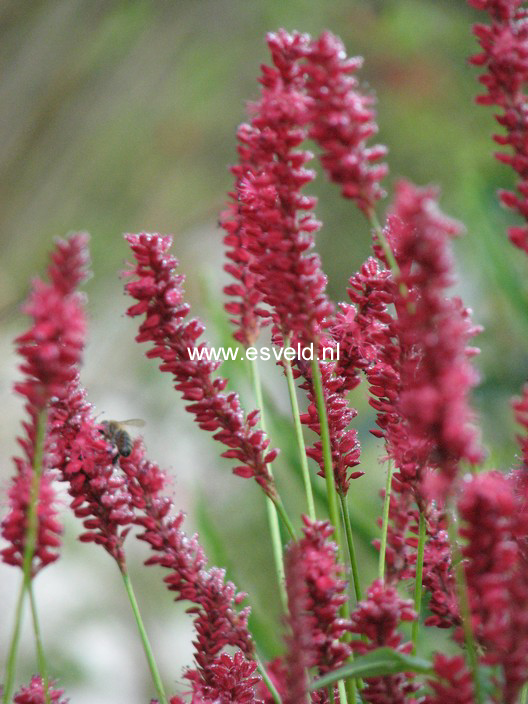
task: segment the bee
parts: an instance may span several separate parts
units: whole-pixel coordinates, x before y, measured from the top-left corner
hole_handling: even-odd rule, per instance
[[[127,457],[131,454],[133,444],[133,440],[126,428],[127,427],[143,427],[146,423],[141,419],[129,419],[124,421],[106,420],[101,422],[101,431],[104,436],[115,448],[117,452],[115,460],[120,456]]]

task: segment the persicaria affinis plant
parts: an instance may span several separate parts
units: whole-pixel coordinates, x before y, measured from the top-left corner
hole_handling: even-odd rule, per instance
[[[20,588],[13,619],[13,637],[6,647],[2,703],[65,703],[61,671],[48,652],[38,618],[36,577],[61,557],[60,488],[73,515],[81,521],[80,541],[102,547],[119,573],[134,616],[157,704],[282,704],[484,704],[528,701],[528,386],[511,402],[519,430],[519,456],[506,467],[489,469],[470,395],[480,380],[473,362],[475,337],[481,330],[460,298],[454,295],[453,240],[464,234],[464,225],[441,211],[439,188],[398,179],[387,197],[388,150],[378,142],[374,94],[361,88],[361,59],[348,57],[341,39],[326,31],[316,38],[282,29],[267,36],[271,61],[261,67],[259,97],[249,105],[248,120],[237,130],[237,163],[231,167],[233,185],[220,221],[225,252],[225,308],[242,360],[245,354],[255,401],[246,403],[220,357],[210,354],[203,321],[192,315],[170,236],[156,233],[126,234],[130,262],[124,273],[129,317],[138,321],[137,341],[171,381],[190,418],[213,438],[236,476],[251,481],[266,507],[275,571],[276,600],[282,611],[282,651],[268,658],[262,633],[250,622],[252,595],[240,590],[222,566],[211,565],[198,535],[188,533],[167,473],[156,464],[141,438],[131,438],[120,422],[100,420],[81,381],[86,322],[81,286],[88,275],[88,236],[81,233],[55,243],[45,280],[34,279],[24,310],[31,322],[15,341],[21,375],[14,390],[24,398],[25,413],[1,526],[2,560],[20,571]],[[528,121],[525,89],[528,76],[528,15],[519,0],[469,0],[488,19],[474,28],[482,51],[474,57],[485,91],[477,102],[498,107],[500,159],[517,173],[515,190],[501,192],[501,203],[528,219]],[[176,601],[184,603],[192,621],[191,666],[164,683],[143,621],[127,563],[128,545],[137,538],[150,548],[146,566],[161,566],[164,584]],[[315,241],[320,225],[310,187],[316,176],[315,160],[351,207],[359,210],[372,237],[371,254],[355,273],[351,269],[344,301],[332,302]],[[368,465],[360,446],[361,393],[373,410],[371,437],[386,475],[378,517],[372,519],[378,570],[374,580],[355,547]],[[292,417],[285,433],[274,437],[276,407],[263,393],[255,357],[248,354],[262,335],[270,336],[280,379],[288,390]],[[17,653],[25,601],[29,603],[37,651],[35,675],[27,682],[17,681]],[[304,493],[294,501],[282,490],[280,451],[293,457]],[[511,242],[528,253],[527,223],[510,227]],[[294,350],[314,349],[311,360]]]

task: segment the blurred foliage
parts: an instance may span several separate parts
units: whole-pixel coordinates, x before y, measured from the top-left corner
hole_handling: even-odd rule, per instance
[[[235,160],[235,128],[245,117],[245,102],[256,97],[259,63],[268,61],[264,34],[281,26],[317,34],[326,27],[342,37],[350,53],[366,56],[361,76],[365,89],[376,91],[379,101],[379,140],[390,147],[388,193],[395,179],[404,175],[420,184],[435,182],[443,188],[442,207],[467,225],[468,235],[456,243],[459,278],[458,290],[486,330],[477,342],[484,352],[477,361],[483,381],[475,396],[490,454],[489,463],[506,468],[514,461],[513,427],[509,400],[526,378],[527,295],[525,258],[507,243],[505,232],[514,217],[499,208],[495,192],[512,184],[512,173],[492,159],[492,113],[473,104],[478,88],[476,72],[466,61],[476,46],[470,28],[477,15],[463,3],[450,0],[254,0],[33,0],[0,2],[0,324],[4,340],[23,329],[17,310],[32,275],[43,268],[52,237],[82,228],[91,231],[94,277],[87,286],[93,343],[88,349],[85,382],[99,402],[142,409],[153,431],[147,439],[152,455],[166,459],[177,476],[176,501],[188,506],[190,492],[199,498],[194,518],[211,554],[250,595],[254,610],[253,625],[265,656],[278,651],[280,631],[264,508],[257,487],[230,476],[228,461],[217,459],[217,447],[194,428],[165,380],[133,342],[134,324],[119,317],[125,309],[116,275],[128,254],[120,233],[143,230],[173,233],[193,306],[209,322],[208,339],[216,344],[230,336],[222,311],[221,234],[215,224],[232,182],[226,165]],[[370,233],[362,217],[323,178],[312,189],[320,198],[317,214],[324,223],[317,242],[329,280],[329,292],[337,300],[344,299],[347,280],[370,252]],[[350,500],[365,584],[375,573],[375,560],[370,543],[375,533],[384,468],[377,463],[383,449],[367,434],[373,420],[361,388],[355,395],[366,475],[352,485]],[[287,402],[278,371],[270,364],[264,370],[270,432],[282,451],[276,470],[277,480],[292,515],[302,510]],[[69,661],[70,678],[61,673],[66,685],[77,686],[76,701],[90,688],[89,677],[65,646],[55,662]],[[173,608],[156,585],[154,605],[148,597],[152,575],[139,576],[152,622]],[[227,371],[249,407],[253,403],[244,368],[232,363]],[[4,347],[6,358],[0,382],[0,392],[8,399],[15,361]],[[18,410],[3,402],[6,432],[12,434]],[[166,681],[174,680],[173,659],[166,657]],[[114,704],[130,700],[130,691],[112,694]],[[3,477],[11,470],[6,449]],[[88,550],[90,564],[101,567]],[[110,600],[101,615],[115,608]],[[84,608],[74,618],[86,618]]]

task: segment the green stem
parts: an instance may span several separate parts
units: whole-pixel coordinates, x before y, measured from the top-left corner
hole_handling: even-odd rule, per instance
[[[273,555],[281,602],[284,612],[287,612],[287,597],[285,585],[285,579],[283,549],[277,508],[270,497],[266,495],[266,508],[271,539]],[[262,387],[257,362],[256,360],[250,360],[250,373],[258,409],[260,412],[260,425],[263,431],[266,432]],[[272,468],[268,464],[267,468],[270,475],[273,478]]]
[[[335,485],[328,421],[320,368],[317,358],[313,358],[311,363],[312,375],[312,379],[320,425],[320,429],[327,496],[328,509],[331,522],[334,527],[335,540],[338,548],[338,559],[342,564],[344,561],[344,553],[342,545],[337,498],[337,491]],[[347,600],[342,607],[342,611],[344,618],[349,612],[349,606]],[[348,700],[348,694],[346,690],[340,704],[347,704]]]
[[[28,588],[31,577],[31,569],[36,546],[38,531],[38,505],[40,490],[40,483],[42,472],[42,465],[46,427],[47,415],[45,411],[41,411],[38,415],[36,420],[35,439],[35,444],[33,464],[33,470],[30,491],[28,511],[26,540],[23,559],[23,570],[25,586]]]
[[[15,623],[11,639],[6,666],[6,670],[4,680],[4,687],[2,700],[3,704],[9,704],[11,701],[11,696],[14,682],[15,672],[16,658],[20,636],[24,599],[26,592],[26,585],[22,579],[16,605],[15,616]]]
[[[168,704],[168,702],[163,685],[143,621],[140,612],[139,608],[130,578],[124,567],[120,566],[121,573],[125,587],[136,622],[139,634],[150,670],[152,678],[160,703],[161,704]]]
[[[392,272],[394,279],[398,279],[400,275],[400,269],[393,252],[386,238],[380,223],[374,210],[371,210],[368,214],[368,220],[375,231],[376,235],[385,255],[387,261]],[[404,299],[406,298],[409,292],[405,283],[400,282],[399,287],[400,293]]]
[[[21,625],[23,604],[26,591],[29,591],[30,595],[40,672],[46,689],[46,700],[49,704],[47,674],[42,651],[34,601],[32,597],[31,580],[31,571],[38,535],[38,506],[46,429],[47,413],[43,410],[37,415],[35,427],[35,441],[27,518],[27,528],[22,567],[23,571],[23,579],[16,607],[15,624],[10,646],[6,671],[6,678],[3,696],[4,704],[10,701],[14,680],[17,654]]]
[[[272,499],[276,509],[288,532],[291,539],[296,541],[296,535],[295,530],[291,521],[280,498],[277,495]]]
[[[308,514],[312,522],[316,520],[315,506],[306,452],[296,391],[291,364],[291,362],[284,357],[284,366],[286,374],[288,389],[294,424],[297,445],[298,449],[302,475],[305,491],[308,509]]]
[[[528,684],[525,684],[521,692],[520,704],[526,704],[528,700]]]
[[[327,497],[328,510],[331,523],[333,524],[335,537],[339,550],[340,557],[342,560],[343,552],[340,537],[340,525],[334,474],[329,432],[328,421],[320,368],[316,357],[311,361],[312,374],[312,378],[320,426],[320,430]]]
[[[459,547],[456,526],[456,520],[453,515],[448,521],[448,529],[452,555],[452,562],[454,566],[459,606],[468,660],[472,672],[476,699],[477,704],[483,704],[483,699],[480,682],[477,652],[471,624],[471,614],[467,584],[462,558]]]
[[[419,528],[419,537],[417,553],[415,586],[414,597],[414,606],[417,616],[416,620],[412,623],[412,636],[413,654],[416,653],[420,622],[422,594],[422,584],[423,572],[424,554],[426,538],[426,521],[424,511],[420,509]]]
[[[257,664],[257,668],[261,676],[264,683],[268,689],[275,703],[276,704],[282,704],[282,700],[278,692],[270,678],[263,664],[258,655],[255,655],[255,659]]]
[[[388,464],[386,484],[382,520],[382,528],[380,544],[379,563],[379,577],[383,582],[385,573],[385,564],[387,540],[388,526],[390,505],[390,501],[393,469],[391,460],[389,459]]]
[[[51,704],[49,690],[49,683],[48,670],[42,642],[41,633],[32,582],[31,580],[28,585],[28,590],[32,616],[33,627],[35,638],[38,665],[43,684],[46,704]]]
[[[341,504],[342,514],[345,526],[345,530],[350,562],[352,573],[354,590],[357,602],[361,601],[362,598],[358,567],[354,543],[352,528],[350,520],[349,509],[346,498],[346,497],[338,491]]]

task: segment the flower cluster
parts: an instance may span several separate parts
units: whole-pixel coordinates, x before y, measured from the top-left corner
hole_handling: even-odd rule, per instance
[[[58,240],[48,270],[49,282],[35,279],[28,301],[22,310],[33,319],[31,327],[16,339],[17,353],[22,360],[20,369],[25,377],[14,388],[26,401],[25,408],[29,418],[23,424],[24,436],[18,439],[24,456],[15,458],[16,471],[9,492],[10,511],[2,522],[2,536],[10,544],[0,553],[6,563],[22,567],[27,543],[29,515],[32,494],[35,490],[38,503],[36,537],[31,558],[31,572],[34,576],[41,568],[57,559],[61,528],[54,505],[55,494],[48,471],[50,466],[46,450],[47,410],[51,398],[63,398],[80,362],[84,341],[85,324],[81,295],[75,291],[78,284],[86,278],[86,267],[88,262],[87,235],[77,234],[66,240]]]
[[[160,703],[185,704],[181,696],[166,697],[133,595],[126,566],[125,539],[132,531],[152,550],[145,564],[164,568],[164,582],[176,601],[186,603],[194,625],[193,663],[182,675],[191,704],[356,704],[486,704],[490,701],[517,704],[528,677],[528,384],[513,405],[522,457],[508,474],[490,470],[461,477],[461,463],[479,464],[483,458],[468,397],[478,378],[469,360],[476,352],[469,342],[478,331],[459,299],[447,297],[454,278],[450,243],[463,227],[439,211],[437,189],[399,181],[384,229],[378,228],[375,207],[382,194],[385,147],[367,145],[377,131],[372,96],[361,94],[355,74],[362,61],[347,58],[342,42],[327,31],[313,41],[308,35],[280,30],[267,37],[272,63],[262,68],[260,99],[250,107],[250,122],[238,128],[238,164],[232,168],[235,183],[227,212],[222,217],[231,283],[225,290],[236,339],[245,346],[254,345],[261,325],[271,323],[273,346],[310,345],[319,359],[312,366],[300,357],[290,367],[306,402],[300,420],[320,437],[329,437],[333,476],[343,511],[337,516],[333,482],[328,480],[330,522],[302,516],[302,536],[299,540],[268,466],[278,454],[259,425],[259,410],[245,414],[237,393],[226,391],[228,380],[216,374],[221,364],[201,340],[204,324],[190,317],[177,260],[169,252],[172,238],[154,234],[126,235],[135,259],[125,289],[134,301],[126,313],[141,319],[137,341],[149,343],[147,357],[160,359],[160,370],[169,372],[198,426],[224,445],[223,457],[236,460],[235,475],[255,479],[266,493],[278,577],[285,580],[285,648],[272,662],[261,663],[249,625],[250,608],[223,568],[210,566],[197,535],[188,535],[167,491],[168,477],[148,456],[140,438],[123,451],[105,423],[99,423],[79,381],[85,324],[78,286],[85,278],[88,255],[85,234],[57,242],[48,270],[48,284],[36,279],[25,310],[32,318],[31,328],[16,340],[23,378],[14,388],[25,398],[27,415],[9,495],[9,510],[2,522],[2,561],[25,569],[2,699],[19,704],[65,704],[62,690],[48,686],[33,597],[30,592],[41,674],[12,697],[20,620],[31,577],[57,558],[60,528],[53,502],[55,478],[67,485],[72,513],[83,522],[80,540],[102,546],[118,563],[130,598]],[[483,52],[472,60],[485,68],[483,103],[499,105],[506,135],[495,139],[513,149],[513,155],[498,155],[519,174],[518,194],[502,193],[502,201],[528,219],[528,159],[525,85],[528,79],[528,13],[518,0],[468,0],[491,15],[491,25],[475,27]],[[361,476],[358,434],[351,424],[357,414],[348,397],[364,376],[377,425],[370,433],[384,442],[384,460],[390,462],[381,528],[379,575],[350,614],[349,583],[341,535],[344,522],[355,589],[360,585],[346,498],[352,480]],[[349,280],[348,301],[335,307],[329,299],[319,257],[312,252],[316,230],[315,199],[302,191],[315,175],[306,167],[312,155],[302,147],[307,138],[320,147],[323,170],[369,219],[374,231],[373,254]],[[415,660],[419,624],[450,630],[458,655],[433,654],[431,663]],[[528,253],[528,227],[511,228],[511,239]],[[322,441],[306,450],[324,477]],[[415,605],[399,593],[405,581],[414,581]],[[275,518],[283,520],[292,540],[286,546]],[[412,643],[406,642],[400,626],[413,621]],[[321,351],[340,348],[339,360],[325,361]]]
[[[309,36],[295,33],[291,35],[282,30],[268,35],[268,45],[272,54],[273,67],[263,66],[261,78],[262,92],[260,100],[251,107],[253,115],[251,123],[242,125],[238,131],[240,162],[233,170],[236,180],[230,218],[224,220],[230,259],[236,258],[241,263],[239,280],[244,277],[259,293],[262,300],[271,310],[272,318],[284,337],[297,336],[304,345],[316,340],[319,326],[332,307],[325,294],[326,281],[318,255],[307,253],[313,245],[313,234],[320,226],[310,212],[315,207],[315,198],[302,194],[301,189],[314,178],[314,172],[304,168],[313,155],[298,148],[306,137],[306,124],[309,119],[309,101],[304,88],[304,69],[298,62],[309,50]],[[258,295],[239,283],[225,292],[242,297],[240,314],[247,309],[245,302]],[[237,337],[245,336],[242,317],[237,330]],[[247,268],[252,276],[242,274]]]
[[[198,667],[187,675],[198,693],[205,692],[205,687],[218,687],[219,676],[229,679],[226,673],[231,667],[240,673],[240,687],[250,676],[254,670],[242,664],[239,656],[230,664],[219,654],[227,646],[234,646],[249,659],[253,658],[254,646],[247,626],[249,607],[238,611],[237,607],[245,597],[245,593],[238,593],[234,584],[225,580],[225,570],[213,567],[206,569],[207,560],[196,535],[189,538],[182,529],[184,514],[171,515],[172,501],[162,493],[166,483],[165,475],[156,464],[147,459],[141,442],[137,440],[130,455],[119,459],[121,469],[126,477],[136,515],[134,522],[143,529],[139,538],[149,544],[155,554],[147,560],[147,565],[160,565],[170,571],[164,579],[170,591],[174,592],[176,601],[189,601],[192,605],[188,611],[193,614],[196,634],[195,649],[195,659]]]
[[[29,685],[21,688],[15,695],[13,700],[14,704],[47,704],[48,700],[47,695],[51,704],[68,704],[68,700],[62,698],[64,691],[61,689],[56,689],[52,686],[48,686],[47,694],[41,677],[37,675],[32,677]]]
[[[268,495],[274,498],[275,490],[272,477],[267,467],[276,457],[278,451],[269,449],[269,440],[258,427],[258,411],[253,411],[245,417],[237,393],[223,394],[228,380],[212,375],[219,366],[219,362],[191,357],[191,350],[201,350],[206,344],[197,342],[205,328],[198,319],[185,320],[191,307],[184,302],[182,285],[185,277],[174,273],[179,262],[168,253],[172,238],[158,235],[127,235],[127,240],[137,260],[137,266],[127,274],[135,279],[126,284],[126,292],[138,301],[126,311],[130,317],[145,315],[137,338],[138,342],[151,342],[153,346],[147,353],[148,358],[159,357],[162,361],[160,369],[173,374],[176,389],[182,393],[183,399],[190,402],[185,408],[192,413],[201,428],[215,433],[214,438],[229,448],[221,456],[236,459],[240,464],[232,471],[242,477],[254,477]]]
[[[348,427],[357,414],[356,410],[351,407],[346,397],[345,379],[335,374],[336,363],[320,361],[319,365],[321,373],[323,392],[328,418],[328,425],[332,457],[333,470],[336,487],[341,495],[346,496],[351,480],[361,477],[364,473],[360,471],[350,471],[360,463],[360,447],[356,429]],[[297,366],[304,378],[299,388],[306,390],[308,402],[307,411],[300,416],[301,422],[306,425],[320,437],[321,427],[316,404],[316,398],[310,366],[298,359]],[[307,449],[306,454],[319,464],[319,475],[325,477],[324,461],[321,441],[316,441],[312,447]]]
[[[267,35],[273,66],[263,66],[261,79],[262,91],[259,101],[251,106],[252,122],[239,126],[239,163],[232,168],[236,185],[231,194],[232,202],[222,219],[229,262],[225,268],[236,279],[224,292],[237,300],[226,303],[226,310],[234,316],[235,338],[248,345],[257,338],[259,316],[267,315],[261,303],[266,303],[274,322],[284,337],[298,337],[303,343],[316,341],[323,321],[333,310],[325,292],[326,282],[318,255],[308,253],[313,245],[313,235],[320,225],[311,213],[316,200],[300,190],[314,178],[314,173],[304,167],[313,155],[298,148],[307,137],[313,139],[322,148],[321,161],[330,179],[341,185],[344,197],[354,199],[360,209],[370,216],[377,200],[384,194],[378,183],[386,173],[386,165],[376,163],[387,153],[383,146],[367,147],[367,140],[377,132],[373,109],[373,98],[360,93],[354,73],[361,65],[361,59],[348,59],[341,41],[328,31],[313,41],[308,35],[281,31]]]
[[[471,63],[486,70],[479,78],[486,91],[476,99],[480,105],[495,105],[501,111],[495,115],[497,121],[506,133],[494,135],[494,140],[502,147],[511,147],[511,152],[496,152],[497,159],[511,167],[518,174],[517,193],[503,190],[500,195],[502,204],[518,212],[524,220],[528,220],[528,116],[526,111],[528,72],[528,10],[522,7],[522,0],[468,0],[471,5],[489,14],[491,21],[490,25],[476,24],[474,30],[482,51],[472,57]],[[508,228],[510,240],[518,247],[528,253],[528,224]]]
[[[311,629],[310,638],[313,655],[309,666],[316,666],[321,674],[337,667],[344,663],[350,652],[349,646],[342,640],[342,636],[350,629],[350,625],[340,617],[340,607],[348,599],[345,593],[346,582],[343,578],[343,568],[337,561],[337,545],[330,540],[334,529],[329,522],[313,521],[303,515],[303,525],[304,536],[299,542],[299,552],[301,556],[303,578],[306,586],[306,596],[305,609],[311,616]]]
[[[124,570],[125,560],[123,542],[133,522],[134,516],[131,499],[126,480],[117,470],[115,463],[115,449],[103,435],[101,425],[95,421],[92,405],[87,402],[85,390],[80,387],[78,377],[69,386],[66,394],[52,403],[50,414],[50,460],[59,473],[59,479],[67,484],[68,492],[72,498],[71,505],[74,514],[83,521],[85,530],[80,536],[81,542],[93,542],[102,546],[117,562],[120,568]]]
[[[524,540],[528,530],[528,514],[526,510],[526,496],[516,494],[514,481],[496,472],[485,472],[467,481],[458,503],[459,512],[463,522],[460,532],[467,542],[462,551],[466,559],[466,577],[475,636],[485,649],[487,661],[501,666],[504,678],[502,696],[505,704],[513,704],[524,682],[528,681],[528,662],[526,658],[526,650],[528,646],[528,618],[524,609],[528,599],[528,568],[517,540]]]
[[[15,458],[17,470],[8,493],[10,511],[2,522],[2,537],[10,544],[0,552],[3,562],[14,566],[23,567],[28,525],[28,512],[30,504],[31,484],[33,473],[29,467],[19,458]],[[35,553],[33,559],[32,574],[36,575],[42,568],[58,559],[58,549],[61,545],[59,536],[62,531],[55,506],[55,493],[49,476],[45,475],[41,479],[39,489],[38,508],[38,528]]]
[[[351,632],[364,636],[365,640],[353,641],[353,647],[356,652],[365,653],[380,647],[388,646],[403,653],[409,653],[412,648],[411,643],[404,643],[402,634],[397,630],[402,621],[414,621],[416,615],[410,601],[403,600],[394,587],[385,585],[378,579],[369,588],[366,599],[358,604],[356,609],[351,615]],[[367,678],[362,693],[363,700],[371,704],[404,704],[408,695],[412,694],[417,688],[405,673],[379,677]]]
[[[434,693],[426,696],[423,704],[474,704],[474,691],[473,680],[471,675],[462,656],[448,657],[441,654],[436,654],[434,660],[434,671],[437,678],[429,680],[429,685]]]
[[[477,374],[467,359],[477,352],[466,344],[479,330],[471,322],[459,299],[445,298],[445,289],[452,284],[452,263],[448,240],[461,233],[461,225],[442,214],[436,203],[437,191],[431,188],[418,188],[404,180],[396,186],[396,195],[388,221],[387,235],[400,269],[400,281],[405,287],[405,295],[398,289],[395,301],[398,316],[396,331],[400,349],[398,375],[401,390],[395,402],[403,424],[390,442],[390,450],[404,482],[420,482],[426,467],[437,467],[441,472],[445,490],[456,476],[458,464],[462,459],[476,465],[483,457],[472,422],[473,416],[468,404],[468,393],[477,380]]]
[[[308,687],[308,670],[315,658],[315,648],[312,637],[312,619],[308,611],[309,603],[308,589],[305,578],[305,570],[303,550],[299,543],[294,543],[288,551],[285,567],[286,575],[286,587],[288,599],[288,620],[289,632],[286,639],[287,653],[284,659],[284,671],[279,673],[279,692],[284,691],[284,699],[287,704],[305,704]]]
[[[373,213],[376,203],[385,194],[379,184],[388,171],[386,164],[378,163],[387,153],[385,145],[367,146],[368,140],[378,132],[373,106],[375,99],[373,95],[365,95],[360,92],[358,82],[353,74],[361,67],[363,61],[360,57],[348,58],[342,40],[329,32],[325,32],[311,43],[306,65],[308,93],[312,99],[312,124],[309,135],[322,149],[321,162],[330,179],[341,185],[343,196],[354,200],[359,208],[368,216]]]

